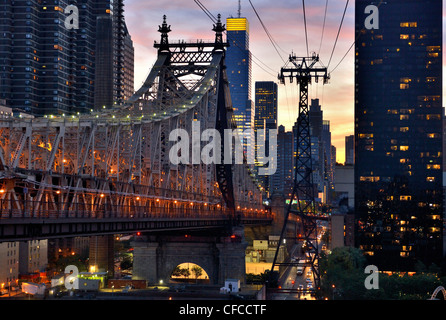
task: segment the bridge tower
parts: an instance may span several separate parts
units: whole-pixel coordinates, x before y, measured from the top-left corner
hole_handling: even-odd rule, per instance
[[[317,224],[315,218],[315,194],[313,182],[309,109],[308,100],[308,88],[313,78],[317,82],[321,79],[328,84],[329,76],[326,67],[322,66],[319,59],[319,56],[315,54],[310,57],[297,57],[293,54],[291,54],[287,63],[282,69],[278,77],[282,84],[285,84],[285,79],[289,78],[291,84],[295,78],[300,90],[299,103],[299,110],[297,122],[297,151],[294,176],[294,184],[292,193],[286,211],[278,246],[276,251],[271,270],[274,270],[275,266],[279,264],[277,260],[281,243],[286,236],[287,230],[287,226],[292,220],[293,216],[301,220],[303,234],[299,238],[296,231],[294,239],[303,240],[310,247],[306,254],[309,254],[312,272],[313,272],[315,289],[320,286],[320,275],[318,265],[319,252],[317,234]]]

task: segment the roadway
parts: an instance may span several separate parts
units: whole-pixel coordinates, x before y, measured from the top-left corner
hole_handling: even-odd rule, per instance
[[[305,266],[304,265],[302,274],[297,274],[297,265],[293,265],[287,266],[279,280],[279,290],[271,296],[273,300],[315,300],[308,290],[312,290],[314,285],[314,280],[313,273],[309,264]],[[290,256],[296,263],[300,260],[305,260],[306,258],[302,253],[301,249],[302,247],[302,242],[298,242],[290,251]],[[318,228],[318,251],[321,252],[324,244],[320,239],[325,231],[323,228]]]

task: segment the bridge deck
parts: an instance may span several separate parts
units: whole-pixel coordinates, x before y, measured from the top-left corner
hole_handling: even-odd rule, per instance
[[[169,213],[153,215],[147,215],[146,217],[108,218],[104,217],[100,218],[93,217],[81,218],[72,217],[46,218],[26,218],[20,217],[0,219],[0,242],[13,241],[20,241],[66,237],[85,236],[126,233],[166,231],[175,230],[195,230],[211,228],[221,228],[237,224],[246,225],[267,225],[272,223],[272,217],[269,215],[262,216],[254,214],[250,215],[246,214],[242,215],[237,213],[235,217],[222,213],[209,214],[200,216],[197,211],[195,215],[174,215]]]

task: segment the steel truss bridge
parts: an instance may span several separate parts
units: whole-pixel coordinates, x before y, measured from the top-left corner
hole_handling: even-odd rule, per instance
[[[223,42],[224,25],[219,20],[214,26],[215,42],[169,43],[168,34],[170,30],[165,18],[159,29],[162,40],[154,45],[158,50],[158,58],[141,88],[128,100],[125,106],[95,111],[86,115],[63,115],[34,118],[12,118],[0,120],[0,241],[57,237],[69,235],[87,235],[141,231],[216,227],[235,223],[250,224],[271,223],[271,216],[262,204],[262,194],[251,167],[246,161],[242,164],[226,164],[222,161],[212,164],[173,164],[169,159],[169,151],[176,142],[169,141],[169,135],[175,129],[183,129],[191,133],[193,121],[200,121],[200,130],[217,129],[223,138],[224,129],[236,129],[232,116],[232,107],[225,67],[225,48],[227,44]],[[201,147],[209,143],[199,141]]]

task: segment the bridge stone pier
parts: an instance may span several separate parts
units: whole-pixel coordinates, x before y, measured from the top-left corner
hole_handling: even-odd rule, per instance
[[[143,236],[132,244],[134,249],[133,274],[132,278],[136,280],[146,280],[149,285],[153,284],[168,283],[172,273],[176,266],[186,262],[197,264],[206,272],[209,277],[210,284],[219,285],[223,285],[226,278],[237,279],[244,284],[246,272],[245,265],[245,251],[248,245],[244,238],[244,232],[243,228],[237,228],[229,235],[224,235],[186,234],[174,236],[170,235],[154,236]]]

